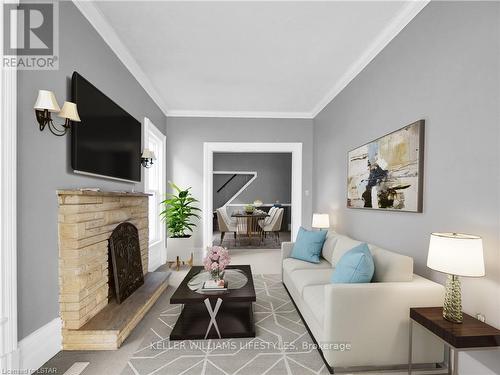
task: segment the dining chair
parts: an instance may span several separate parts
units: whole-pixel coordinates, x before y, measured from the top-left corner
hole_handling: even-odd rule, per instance
[[[265,236],[269,233],[273,233],[277,242],[279,243],[280,241],[279,237],[279,233],[281,229],[284,212],[284,208],[276,208],[271,218],[271,221],[266,225],[265,223],[261,223],[262,232],[261,241],[263,240],[263,236]]]
[[[278,207],[274,206],[272,206],[269,211],[268,214],[269,216],[264,219],[261,223],[261,224],[266,225],[269,225],[271,222],[274,216],[274,215],[278,209]],[[263,227],[262,225],[260,226]]]
[[[263,231],[263,228],[270,225],[271,224],[273,220],[275,215],[279,209],[279,207],[273,206],[272,206],[268,212],[268,216],[264,219],[260,221],[259,222],[259,226],[261,227],[261,231]]]
[[[227,213],[226,209],[225,207],[221,207],[216,210],[219,229],[221,233],[221,236],[220,245],[222,245],[225,235],[226,232],[233,232],[235,240],[236,240],[237,225],[235,220],[231,220],[231,219]]]

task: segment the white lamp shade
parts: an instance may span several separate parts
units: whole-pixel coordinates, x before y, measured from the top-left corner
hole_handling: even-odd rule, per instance
[[[78,113],[76,104],[74,103],[65,101],[61,110],[57,115],[58,116],[62,118],[66,118],[72,121],[79,122],[81,121]]]
[[[453,233],[431,233],[427,263],[428,267],[437,271],[453,275],[475,277],[485,276],[482,240],[480,237],[472,235]]]
[[[312,227],[315,228],[323,229],[328,228],[330,227],[329,216],[328,214],[314,213],[313,216],[312,223]]]
[[[47,110],[50,112],[59,112],[60,108],[58,104],[55,96],[53,92],[46,90],[39,90],[38,96],[36,102],[34,106],[34,109],[39,110]]]
[[[154,152],[149,149],[145,148],[143,151],[141,158],[156,160],[156,158]]]

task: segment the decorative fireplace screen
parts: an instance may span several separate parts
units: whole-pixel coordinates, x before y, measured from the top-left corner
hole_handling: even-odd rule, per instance
[[[131,223],[125,222],[118,225],[112,233],[109,239],[109,261],[110,283],[109,287],[114,290],[116,299],[119,304],[122,302],[144,283],[144,279],[141,259],[141,255],[138,232],[137,228]]]

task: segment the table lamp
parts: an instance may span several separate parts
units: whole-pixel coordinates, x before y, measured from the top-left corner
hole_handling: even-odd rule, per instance
[[[463,319],[462,313],[461,296],[461,289],[459,276],[474,277],[480,277],[485,275],[482,240],[479,236],[456,233],[432,233],[430,239],[427,266],[434,270],[448,274],[443,311],[443,317],[447,320],[456,323],[462,323]]]
[[[329,216],[328,214],[314,213],[313,216],[312,222],[312,226],[313,228],[322,229],[328,229],[330,226],[329,220]]]

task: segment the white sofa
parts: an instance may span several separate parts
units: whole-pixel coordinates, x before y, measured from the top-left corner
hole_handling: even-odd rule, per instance
[[[371,283],[361,284],[330,284],[330,277],[336,264],[344,253],[361,242],[333,232],[329,232],[322,250],[322,256],[319,265],[291,258],[293,243],[289,242],[282,243],[282,272],[283,282],[306,323],[321,349],[324,359],[331,368],[340,371],[342,367],[350,370],[375,367],[384,368],[407,364],[409,343],[409,307],[442,306],[444,286],[413,274],[413,259],[369,244],[375,262],[375,274]],[[418,326],[414,324],[413,337],[413,363],[435,364],[443,362],[444,352],[443,346],[438,340]]]

